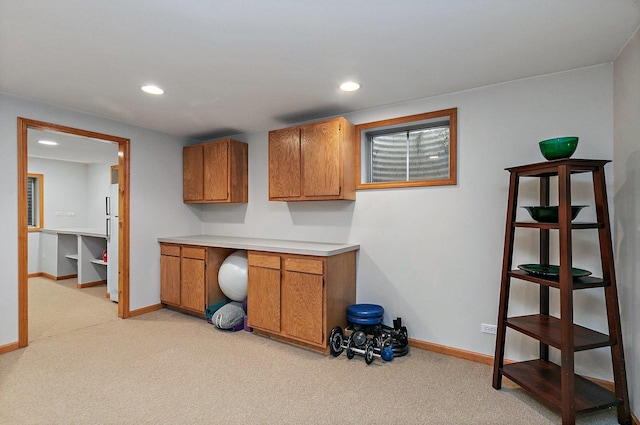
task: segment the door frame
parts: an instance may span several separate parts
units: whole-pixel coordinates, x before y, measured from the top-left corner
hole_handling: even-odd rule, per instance
[[[119,224],[118,228],[119,244],[118,263],[119,267],[118,288],[118,317],[125,319],[130,317],[129,275],[130,267],[129,261],[130,241],[130,139],[24,118],[18,116],[18,265],[18,323],[19,349],[28,346],[28,229],[27,214],[28,136],[28,129],[57,132],[118,143],[119,213]]]

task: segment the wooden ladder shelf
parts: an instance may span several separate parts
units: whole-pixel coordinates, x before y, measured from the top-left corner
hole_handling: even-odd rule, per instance
[[[575,424],[576,414],[616,406],[619,424],[632,424],[631,419],[619,311],[604,170],[606,160],[563,159],[509,168],[510,178],[497,330],[493,375],[493,388],[501,389],[503,375],[551,407],[561,411],[563,425]],[[559,271],[557,276],[535,275],[512,269],[515,228],[538,228],[540,235],[540,264],[549,266],[549,232],[555,230],[559,231]],[[558,223],[516,222],[516,214],[520,177],[540,178],[540,206],[549,206],[550,179],[553,175],[558,177]],[[573,290],[603,286],[607,313],[608,335],[574,324]],[[574,277],[572,265],[572,230],[597,228],[603,277]],[[612,392],[576,374],[574,370],[574,352],[610,346],[615,388]],[[577,173],[592,173],[597,223],[572,223],[571,210],[571,176]],[[507,317],[511,279],[517,279],[540,285],[539,314],[515,317]],[[507,327],[539,341],[539,359],[508,364],[504,363],[505,343]],[[560,318],[549,314],[549,296],[551,286],[559,290]],[[561,363],[557,365],[549,360],[549,346],[560,350]]]

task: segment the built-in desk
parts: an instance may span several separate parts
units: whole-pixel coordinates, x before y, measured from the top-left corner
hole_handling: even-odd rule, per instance
[[[329,331],[336,326],[347,326],[346,315],[347,307],[356,301],[356,255],[359,245],[218,236],[212,235],[194,235],[159,239],[161,259],[161,300],[165,306],[203,317],[207,307],[225,300],[218,284],[218,271],[225,258],[237,250],[246,250],[248,254],[248,278],[247,289],[248,323],[257,333],[300,346],[327,353]]]
[[[93,229],[42,229],[41,234],[42,251],[43,255],[42,264],[43,274],[52,279],[58,280],[78,277],[78,288],[93,286],[106,283],[107,275],[107,263],[102,260],[102,254],[106,246],[106,233]]]

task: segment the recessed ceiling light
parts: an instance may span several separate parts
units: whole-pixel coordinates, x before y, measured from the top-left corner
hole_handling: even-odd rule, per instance
[[[145,92],[149,94],[159,95],[164,94],[164,90],[157,86],[153,85],[146,85],[141,87],[141,89]]]
[[[356,91],[360,89],[360,84],[356,82],[350,81],[341,84],[339,87],[342,91],[348,91],[346,92]]]
[[[39,145],[40,144],[53,146],[58,145],[58,143],[54,141],[48,140],[38,140]]]

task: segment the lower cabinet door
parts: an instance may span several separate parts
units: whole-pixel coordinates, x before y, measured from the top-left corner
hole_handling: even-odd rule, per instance
[[[282,334],[307,341],[314,344],[323,344],[323,276],[304,273],[285,271],[282,278]]]
[[[160,278],[161,284],[161,300],[163,303],[175,305],[180,305],[180,288],[181,284],[180,257],[176,256],[161,255],[160,258],[161,274]]]
[[[249,266],[248,271],[248,288],[247,305],[248,325],[256,328],[274,332],[280,332],[280,324],[281,320],[280,307],[281,292],[280,291],[280,270],[276,269],[253,266]]]
[[[182,284],[181,291],[181,307],[199,312],[205,312],[205,261],[200,259],[182,258],[181,269],[181,280]]]

